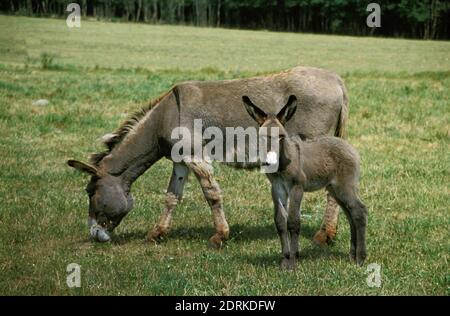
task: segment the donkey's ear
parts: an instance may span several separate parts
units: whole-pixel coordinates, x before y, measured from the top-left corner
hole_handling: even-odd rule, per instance
[[[267,118],[267,114],[255,105],[252,102],[248,96],[243,96],[242,99],[244,103],[246,109],[249,115],[260,125],[264,123]]]
[[[96,167],[93,166],[79,161],[73,160],[68,160],[67,163],[70,167],[74,168],[79,171],[95,176],[99,176],[99,173]]]
[[[295,95],[291,95],[285,107],[277,114],[277,118],[280,122],[283,125],[287,123],[293,116],[295,113],[297,109],[297,99]]]

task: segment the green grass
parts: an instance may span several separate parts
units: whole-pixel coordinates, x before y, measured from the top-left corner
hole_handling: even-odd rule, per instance
[[[87,67],[134,68],[138,67],[154,70],[179,69],[184,70],[194,70],[208,68],[231,71],[250,71],[255,72],[279,70],[299,65],[312,65],[337,71],[342,74],[355,71],[382,71],[397,72],[446,71],[450,70],[450,42],[425,41],[302,34],[244,31],[233,31],[222,29],[175,26],[151,26],[143,24],[125,24],[82,21],[81,28],[67,28],[65,19],[33,19],[22,17],[0,16],[0,53],[2,60],[20,65],[27,61],[38,60],[44,52],[55,56],[59,63]]]
[[[339,295],[354,294],[383,295],[450,294],[449,256],[450,150],[450,43],[222,30],[181,27],[117,24],[82,21],[82,29],[69,31],[63,20],[34,19],[0,16],[0,251],[0,294],[34,294],[95,295],[99,294],[262,295]],[[320,224],[325,204],[323,192],[306,195],[303,211],[301,245],[301,263],[294,273],[281,272],[278,267],[280,248],[273,220],[268,180],[257,172],[244,172],[217,165],[217,178],[224,191],[226,212],[231,228],[231,239],[222,251],[208,250],[206,241],[213,231],[212,218],[199,186],[193,178],[188,182],[184,201],[176,210],[173,229],[167,241],[157,246],[144,243],[146,233],[156,222],[162,210],[165,190],[171,170],[169,161],[162,161],[147,172],[134,186],[135,208],[118,229],[111,245],[92,244],[87,237],[87,198],[83,189],[88,179],[65,166],[67,158],[83,158],[102,147],[97,138],[113,129],[131,112],[179,81],[235,78],[284,69],[297,64],[319,66],[339,71],[346,81],[351,99],[349,139],[362,154],[361,196],[369,207],[368,262],[382,265],[382,288],[367,287],[365,268],[359,268],[348,262],[349,230],[345,217],[341,215],[337,242],[326,250],[312,246],[311,239]],[[66,266],[73,262],[81,264],[82,288],[70,290],[66,285]],[[32,101],[46,97],[51,103],[45,107],[33,106]]]

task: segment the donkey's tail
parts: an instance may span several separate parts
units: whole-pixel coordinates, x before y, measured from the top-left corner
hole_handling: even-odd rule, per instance
[[[335,132],[335,136],[338,137],[345,139],[347,136],[347,128],[349,112],[349,102],[347,90],[343,81],[340,77],[339,79],[339,83],[342,90],[343,96],[343,102],[340,113],[337,125]]]

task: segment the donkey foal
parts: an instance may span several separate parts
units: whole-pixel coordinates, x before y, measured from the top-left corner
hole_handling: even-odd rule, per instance
[[[274,141],[271,132],[274,128],[278,128],[279,146],[278,169],[276,173],[267,174],[272,186],[272,195],[275,207],[275,222],[281,241],[283,258],[281,264],[282,269],[294,269],[299,258],[300,206],[304,192],[310,192],[325,188],[333,196],[344,211],[349,221],[351,232],[351,239],[350,258],[359,265],[363,264],[366,257],[366,249],[365,234],[367,222],[367,208],[360,200],[357,193],[359,174],[359,155],[353,147],[341,138],[325,136],[311,141],[304,141],[298,136],[289,137],[284,126],[295,114],[297,107],[297,99],[292,94],[287,104],[278,114],[267,114],[259,108],[247,97],[243,97],[244,104],[248,113],[260,126],[267,128],[259,131],[260,136]],[[273,158],[277,153],[269,152],[267,156]],[[268,158],[266,163],[273,163]]]

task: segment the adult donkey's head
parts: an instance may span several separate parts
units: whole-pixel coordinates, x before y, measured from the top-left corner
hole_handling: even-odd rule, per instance
[[[144,107],[133,114],[115,131],[102,137],[103,144],[107,147],[106,151],[91,155],[89,164],[75,160],[68,160],[68,165],[90,176],[90,181],[86,188],[89,199],[89,225],[91,237],[99,242],[105,242],[110,240],[109,234],[120,224],[122,220],[133,208],[133,199],[130,191],[132,183],[158,160],[162,157],[158,144],[159,123],[164,112],[156,110],[158,104],[171,93],[172,89],[150,102],[148,106]]]
[[[89,218],[88,223],[92,238],[102,242],[109,241],[109,233],[120,224],[121,220],[130,212],[133,206],[133,199],[129,189],[123,182],[122,178],[113,176],[105,172],[93,165],[74,160],[69,160],[68,165],[78,170],[91,176],[91,179],[86,189],[89,199]]]

